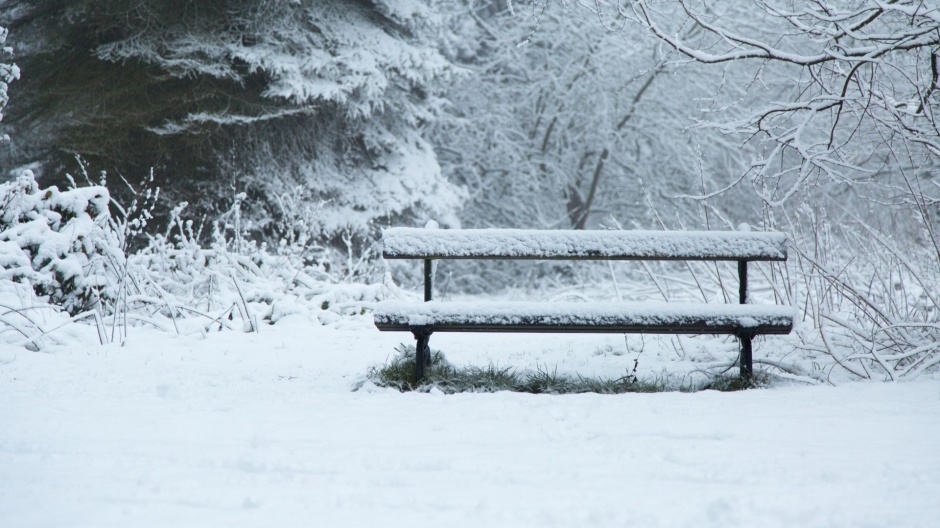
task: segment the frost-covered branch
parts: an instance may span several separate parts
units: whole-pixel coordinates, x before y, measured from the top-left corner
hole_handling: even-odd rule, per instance
[[[708,64],[753,61],[755,68],[792,80],[792,91],[787,97],[763,103],[763,108],[743,108],[745,115],[723,124],[724,131],[748,135],[768,153],[752,170],[752,180],[769,205],[776,206],[793,196],[800,187],[818,178],[848,181],[866,177],[871,173],[866,162],[874,151],[890,152],[910,147],[915,155],[933,158],[940,152],[940,134],[935,112],[940,104],[937,95],[940,35],[940,18],[933,3],[867,0],[795,3],[773,0],[752,0],[746,3],[687,0],[640,0],[621,10],[621,15],[641,25],[667,45],[694,61]],[[691,25],[702,29],[690,38],[683,38],[681,31]]]

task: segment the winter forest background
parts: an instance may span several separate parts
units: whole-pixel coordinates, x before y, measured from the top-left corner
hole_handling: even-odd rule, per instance
[[[251,328],[313,305],[322,322],[357,312],[374,300],[400,293],[377,254],[381,231],[386,226],[507,227],[549,229],[739,229],[786,231],[793,246],[787,264],[760,267],[761,294],[798,307],[804,322],[787,344],[795,354],[766,367],[795,379],[914,377],[940,364],[940,249],[937,171],[940,126],[940,14],[931,3],[892,0],[636,0],[292,0],[87,1],[0,0],[0,40],[5,40],[0,72],[0,339],[37,348],[67,340],[63,325],[93,325],[101,342],[121,339],[134,324],[184,331],[189,320]],[[568,266],[555,263],[529,267],[454,265],[438,281],[451,295],[514,290],[568,292],[615,281],[619,298],[695,298],[719,302],[736,287],[732,272],[716,266]],[[393,274],[407,285],[415,271],[404,266]]]

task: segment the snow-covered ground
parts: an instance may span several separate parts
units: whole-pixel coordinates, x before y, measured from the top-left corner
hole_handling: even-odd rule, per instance
[[[836,387],[778,384],[768,389],[731,393],[718,392],[559,396],[516,394],[403,394],[364,382],[369,367],[384,362],[409,335],[376,332],[369,316],[347,317],[324,327],[300,315],[287,317],[257,333],[220,332],[201,339],[142,328],[132,329],[127,344],[58,346],[42,353],[0,344],[0,527],[370,526],[523,527],[577,526],[708,527],[935,527],[940,516],[940,387],[935,378],[907,383],[845,383]],[[432,341],[452,362],[552,368],[591,375],[629,371],[640,348],[615,336],[463,335],[435,335]],[[686,368],[690,362],[669,359],[669,347],[648,347],[639,360],[644,375]]]

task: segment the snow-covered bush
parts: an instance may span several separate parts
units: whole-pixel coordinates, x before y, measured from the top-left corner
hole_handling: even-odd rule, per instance
[[[31,350],[39,350],[52,345],[63,345],[81,340],[83,335],[90,335],[87,325],[74,325],[75,320],[86,319],[94,319],[95,312],[86,312],[84,316],[77,318],[71,316],[44,298],[38,297],[29,284],[4,279],[0,279],[0,343],[9,343],[25,347]]]
[[[137,312],[148,306],[151,317],[171,318],[180,330],[178,319],[192,319],[186,326],[207,331],[231,326],[236,317],[245,331],[257,330],[262,323],[273,324],[289,314],[302,314],[325,324],[334,322],[344,315],[361,315],[366,307],[388,295],[390,289],[384,284],[361,284],[339,283],[320,265],[303,258],[303,241],[287,242],[274,249],[240,236],[234,226],[214,223],[211,243],[204,248],[193,222],[181,219],[182,206],[174,210],[171,224],[164,233],[153,234],[145,247],[128,258],[129,273],[140,287],[140,294],[129,297],[130,311]]]
[[[794,248],[787,274],[798,282],[791,301],[801,306],[806,320],[812,323],[801,336],[803,350],[828,356],[839,370],[857,378],[897,380],[916,377],[940,365],[940,255],[937,237],[932,233],[933,211],[925,207],[919,212],[895,217],[888,236],[884,231],[885,227],[871,225],[854,213],[845,218],[835,213],[840,208],[834,204],[822,211],[801,211],[789,226]],[[923,203],[925,196],[911,194],[912,202]]]
[[[115,299],[119,275],[124,259],[117,237],[108,225],[110,196],[106,187],[94,186],[60,191],[57,187],[40,188],[31,172],[26,171],[14,181],[0,185],[0,278],[30,284],[37,295],[48,296],[49,300],[74,315]]]
[[[306,237],[284,241],[274,249],[251,240],[240,230],[237,207],[221,217],[229,221],[213,223],[210,243],[204,245],[194,222],[180,218],[186,203],[173,207],[169,226],[161,233],[142,233],[157,193],[144,187],[137,190],[140,199],[125,207],[113,201],[104,187],[96,185],[60,191],[54,187],[41,189],[29,172],[0,188],[0,340],[37,349],[85,338],[105,343],[127,340],[134,326],[146,325],[181,334],[202,334],[218,330],[257,331],[288,316],[299,316],[323,325],[366,314],[373,303],[390,295],[399,295],[391,283],[350,283],[348,275],[333,275],[314,259],[307,259]],[[123,251],[131,236],[146,237],[146,242],[135,250]]]

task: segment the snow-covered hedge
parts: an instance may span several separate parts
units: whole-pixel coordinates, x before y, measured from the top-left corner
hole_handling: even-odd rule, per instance
[[[41,189],[30,172],[26,172],[13,181],[0,185],[0,278],[29,284],[38,296],[48,296],[50,302],[60,306],[73,315],[96,307],[103,301],[114,299],[118,277],[124,258],[117,236],[108,226],[110,195],[105,187],[93,186],[62,191],[55,187]]]
[[[223,329],[253,331],[289,316],[301,316],[315,324],[331,324],[345,317],[363,316],[374,303],[391,295],[390,284],[350,284],[348,277],[334,277],[304,253],[314,251],[302,241],[285,242],[275,249],[257,244],[217,223],[213,227],[213,242],[203,244],[192,222],[179,218],[185,204],[176,207],[166,231],[148,234],[148,243],[134,253],[124,253],[125,242],[130,235],[140,235],[147,222],[151,193],[144,189],[145,205],[142,209],[135,203],[126,208],[114,203],[105,187],[93,185],[60,191],[57,187],[40,188],[31,172],[25,172],[12,182],[0,185],[0,340],[37,349],[95,336],[102,343],[126,340],[133,326],[147,325],[182,334],[202,334]]]

